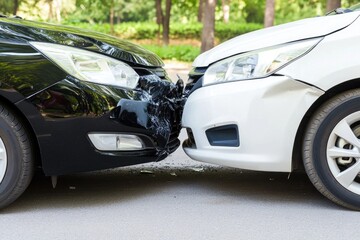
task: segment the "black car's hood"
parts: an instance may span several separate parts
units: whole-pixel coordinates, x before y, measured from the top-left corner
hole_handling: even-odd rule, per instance
[[[122,40],[108,35],[76,28],[30,21],[13,18],[0,18],[0,30],[3,38],[9,38],[9,40],[28,41],[35,41],[55,43],[70,46],[87,49],[93,51],[98,52],[129,63],[138,65],[158,67],[163,65],[162,60],[155,54],[127,41]]]

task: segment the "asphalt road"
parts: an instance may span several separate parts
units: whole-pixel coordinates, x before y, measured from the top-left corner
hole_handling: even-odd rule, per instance
[[[91,173],[64,176],[59,178],[57,189],[52,189],[50,179],[38,174],[22,197],[9,207],[0,212],[0,240],[21,239],[124,239],[128,240],[145,239],[163,240],[190,239],[198,240],[251,239],[359,239],[360,235],[356,224],[360,221],[360,214],[336,206],[316,191],[304,174],[265,173],[245,171],[199,163],[191,160],[180,149],[162,162]],[[181,138],[186,138],[182,131]]]

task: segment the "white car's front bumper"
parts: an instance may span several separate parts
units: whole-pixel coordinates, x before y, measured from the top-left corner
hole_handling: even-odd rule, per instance
[[[184,147],[185,152],[193,159],[206,162],[252,170],[288,172],[292,170],[291,162],[293,148],[296,134],[301,121],[309,108],[323,93],[323,91],[285,76],[271,76],[263,79],[240,81],[218,84],[199,88],[190,95],[185,105],[182,121],[183,128],[191,129],[195,145],[190,146],[189,141],[185,142]],[[211,146],[206,131],[215,127],[237,125],[239,140],[239,147],[219,146]]]

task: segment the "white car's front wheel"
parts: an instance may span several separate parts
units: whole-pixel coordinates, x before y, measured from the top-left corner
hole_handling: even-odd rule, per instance
[[[316,188],[325,196],[334,202],[345,207],[357,210],[360,210],[360,89],[356,89],[339,94],[322,105],[313,116],[306,131],[303,146],[303,158],[305,169],[310,179]]]

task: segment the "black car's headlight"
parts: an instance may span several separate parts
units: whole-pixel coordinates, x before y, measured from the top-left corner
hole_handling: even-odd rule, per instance
[[[265,77],[270,75],[286,64],[287,64],[304,55],[320,42],[321,38],[320,38],[306,40],[284,44],[245,53],[228,58],[215,63],[210,66],[205,73],[203,83],[204,86],[214,84],[232,81],[244,80]]]
[[[30,42],[30,44],[54,62],[70,75],[80,80],[96,83],[116,86],[133,89],[138,85],[139,76],[128,64],[100,54],[89,51],[67,46],[57,44],[38,42]]]

